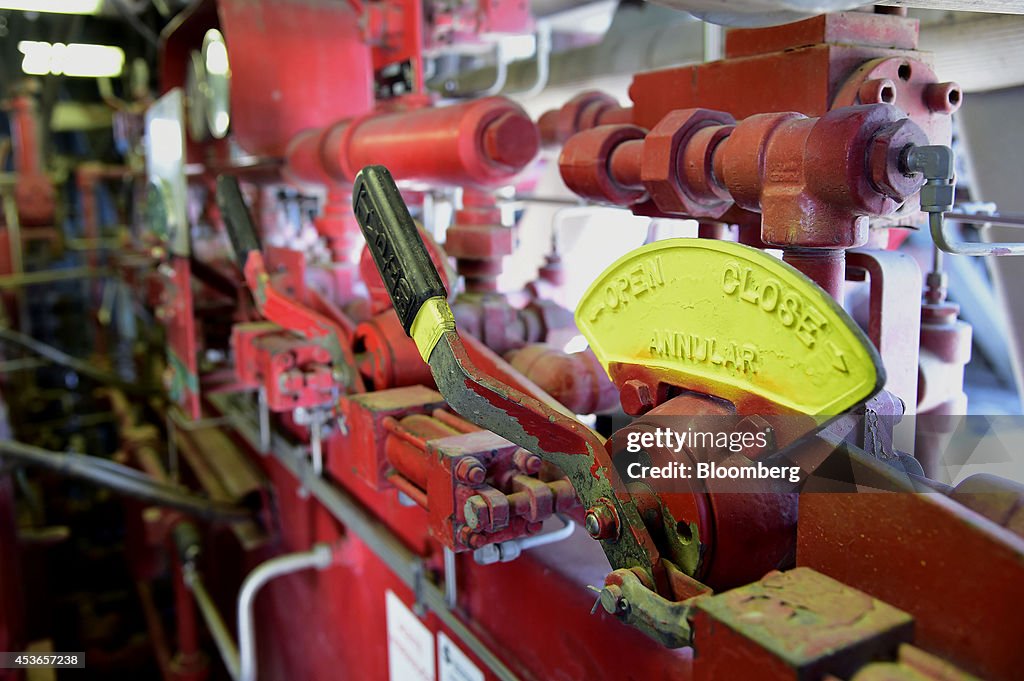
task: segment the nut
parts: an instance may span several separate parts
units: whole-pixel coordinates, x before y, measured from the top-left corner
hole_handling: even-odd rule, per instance
[[[487,470],[479,460],[473,456],[468,456],[457,462],[454,472],[456,480],[464,484],[472,486],[478,486],[484,482],[487,474]]]
[[[732,205],[732,201],[704,192],[695,192],[684,179],[682,171],[684,155],[701,170],[706,178],[706,187],[712,187],[711,162],[715,146],[721,141],[728,128],[721,134],[707,136],[699,147],[686,151],[695,133],[710,126],[733,126],[736,119],[726,113],[702,109],[684,109],[670,112],[647,135],[643,148],[642,175],[643,182],[658,209],[666,213],[703,217],[718,218]]]
[[[644,187],[625,187],[617,183],[611,175],[609,168],[609,159],[617,146],[631,140],[642,140],[646,133],[645,129],[632,125],[601,126],[575,134],[566,142],[559,159],[560,170],[563,179],[571,190],[583,197],[623,205],[630,205],[640,201],[647,195]]]
[[[922,174],[905,175],[901,169],[901,152],[910,145],[919,146],[928,145],[928,140],[923,131],[909,119],[902,119],[884,126],[872,139],[868,153],[868,164],[871,183],[876,190],[899,202],[916,193],[926,181]]]

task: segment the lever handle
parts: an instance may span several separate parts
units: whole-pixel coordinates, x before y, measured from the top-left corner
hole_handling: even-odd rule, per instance
[[[216,195],[217,203],[226,227],[238,265],[244,271],[249,252],[262,250],[258,234],[241,192],[237,177],[221,174],[217,179]]]
[[[447,292],[437,271],[429,256],[416,226],[389,171],[385,167],[377,165],[364,167],[356,176],[353,193],[353,209],[372,256],[389,294],[396,312],[407,334],[413,337],[413,323],[424,303],[433,298],[447,299]]]

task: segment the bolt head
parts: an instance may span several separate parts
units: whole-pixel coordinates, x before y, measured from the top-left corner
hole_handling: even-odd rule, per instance
[[[474,457],[470,456],[462,459],[456,464],[455,473],[455,477],[459,482],[473,486],[477,486],[481,484],[485,481],[487,472],[486,469],[480,461]]]
[[[598,538],[601,531],[600,521],[599,521],[594,513],[588,511],[585,517],[585,526],[586,530],[590,536],[596,539]]]
[[[603,499],[585,512],[584,527],[592,538],[599,540],[614,540],[618,538],[619,532],[619,518],[614,506],[608,501]]]
[[[486,127],[483,139],[484,151],[491,161],[518,169],[529,163],[536,155],[539,149],[539,133],[532,120],[521,112],[508,112],[499,117]]]
[[[624,382],[620,387],[620,401],[624,412],[629,415],[634,416],[638,416],[644,414],[655,406],[654,398],[650,387],[642,381],[637,379],[631,379]]]

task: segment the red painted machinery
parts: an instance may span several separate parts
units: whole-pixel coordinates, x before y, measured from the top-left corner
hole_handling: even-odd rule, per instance
[[[951,487],[934,481],[950,429],[947,415],[960,411],[970,335],[934,271],[923,299],[921,269],[898,248],[908,227],[938,224],[952,205],[951,115],[962,102],[958,85],[938,82],[927,54],[917,50],[917,20],[894,14],[843,11],[777,27],[729,30],[724,60],[636,74],[628,106],[588,91],[534,122],[516,102],[500,96],[442,103],[425,89],[426,57],[449,47],[533,30],[525,3],[362,2],[202,0],[176,19],[161,36],[161,97],[147,113],[147,209],[132,256],[120,263],[166,332],[167,442],[212,498],[246,504],[248,517],[208,526],[179,510],[146,508],[136,537],[141,574],[158,574],[156,555],[168,557],[176,590],[174,636],[165,635],[164,679],[306,679],[778,679],[835,680],[1021,678],[1024,630],[1024,487],[983,475]],[[535,296],[522,305],[496,283],[516,238],[497,191],[529,173],[541,144],[561,146],[557,167],[577,196],[651,217],[696,219],[700,238],[651,243],[622,257],[594,282],[575,313]],[[437,187],[461,196],[442,243],[414,220]],[[153,438],[126,423],[125,458],[152,475],[164,475]],[[717,432],[727,439],[673,444],[669,433]],[[859,325],[842,305],[854,290],[868,303]],[[580,333],[590,349],[569,353],[564,340]],[[614,413],[605,424],[576,416]]]

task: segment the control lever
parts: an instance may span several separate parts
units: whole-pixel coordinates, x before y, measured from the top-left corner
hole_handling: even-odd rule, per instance
[[[239,266],[243,271],[247,285],[261,314],[267,319],[326,349],[330,355],[333,368],[338,375],[338,380],[348,393],[360,393],[366,390],[350,347],[346,342],[348,335],[338,324],[285,294],[274,286],[266,269],[257,230],[243,198],[237,178],[229,175],[220,175],[217,179],[216,198]]]
[[[228,175],[221,175],[217,178],[216,195],[217,203],[223,218],[237,263],[240,269],[245,270],[249,255],[253,252],[259,253],[262,249],[257,231],[245,203],[237,179]]]
[[[587,528],[592,537],[599,540],[613,569],[637,568],[651,577],[651,587],[661,591],[666,589],[659,553],[624,485],[620,484],[610,456],[599,436],[574,419],[480,372],[469,358],[456,328],[445,290],[390,172],[382,166],[368,166],[356,175],[353,193],[354,212],[401,322],[429,367],[439,390],[457,413],[475,424],[488,429],[563,470],[587,510]]]

